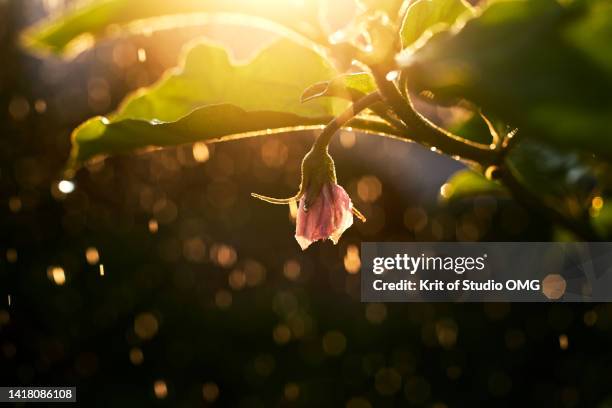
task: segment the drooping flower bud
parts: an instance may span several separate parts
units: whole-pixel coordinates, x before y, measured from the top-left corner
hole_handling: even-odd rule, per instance
[[[340,186],[334,183],[325,183],[318,195],[313,199],[309,199],[308,192],[301,198],[296,221],[296,231],[295,238],[303,250],[307,248],[314,242],[319,240],[330,239],[336,245],[340,237],[353,223],[353,208],[351,200],[345,190]],[[305,204],[306,199],[312,202],[308,208]]]
[[[330,239],[336,244],[344,231],[352,225],[354,213],[361,221],[366,221],[362,214],[354,208],[347,193],[337,182],[334,163],[326,148],[320,148],[316,144],[313,148],[305,157],[302,163],[302,179],[299,192],[296,196],[286,199],[277,199],[255,194],[251,194],[255,197],[274,204],[287,204],[298,201],[299,205],[296,223],[296,231],[295,238],[303,250],[307,248],[315,241],[319,240]]]

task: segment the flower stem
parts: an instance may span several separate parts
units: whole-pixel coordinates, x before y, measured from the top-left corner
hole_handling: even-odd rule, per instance
[[[323,150],[327,149],[332,137],[338,130],[362,111],[374,104],[383,101],[380,93],[376,91],[369,94],[356,101],[347,109],[328,123],[316,140],[313,146],[313,150]]]

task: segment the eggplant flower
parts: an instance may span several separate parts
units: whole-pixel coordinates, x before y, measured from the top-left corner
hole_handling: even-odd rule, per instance
[[[337,184],[334,162],[326,150],[317,149],[313,148],[305,157],[302,163],[302,180],[299,191],[296,196],[286,199],[278,199],[255,194],[251,194],[255,197],[273,204],[289,204],[297,201],[299,206],[297,216],[295,237],[302,250],[307,249],[314,241],[329,239],[336,245],[345,230],[353,224],[353,215],[365,222],[365,217],[354,208],[350,198],[344,189]]]
[[[303,250],[307,248],[314,242],[319,240],[330,239],[336,245],[340,237],[353,223],[353,208],[352,203],[347,193],[341,186],[331,182],[323,185],[319,194],[308,208],[305,204],[307,199],[306,193],[300,200],[296,223],[296,231],[295,238]]]

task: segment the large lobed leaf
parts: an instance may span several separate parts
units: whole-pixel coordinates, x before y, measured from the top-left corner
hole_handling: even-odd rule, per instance
[[[577,0],[566,2],[551,0],[510,0],[493,3],[480,17],[469,20],[462,30],[455,34],[447,32],[435,35],[428,43],[410,56],[405,55],[406,74],[415,90],[431,90],[437,97],[451,99],[462,97],[469,99],[513,126],[518,126],[525,137],[533,137],[564,148],[581,149],[612,157],[612,97],[612,59],[609,45],[612,40],[612,4],[606,0]]]
[[[106,118],[100,117],[92,118],[76,129],[73,135],[73,148],[69,168],[73,171],[81,163],[95,156],[122,153],[150,146],[170,146],[199,141],[220,141],[235,138],[269,134],[289,129],[301,128],[314,125],[320,125],[326,121],[327,117],[318,117],[310,118],[289,113],[269,111],[247,111],[232,104],[217,104],[199,108],[175,121],[159,122],[140,119],[123,119],[110,122]]]
[[[256,17],[270,21],[313,39],[319,39],[322,34],[319,28],[319,1],[298,2],[282,0],[159,0],[90,0],[80,2],[63,13],[49,18],[26,32],[24,38],[27,45],[34,49],[62,54],[70,51],[71,47],[81,39],[86,37],[101,38],[131,23],[161,17],[174,17],[177,25],[191,20],[178,20],[178,16],[190,13],[225,13]]]
[[[461,17],[464,16],[470,17],[474,15],[474,11],[470,4],[462,0],[418,0],[411,4],[406,13],[401,27],[400,34],[403,48],[411,46],[414,43],[427,31],[450,27]]]
[[[334,112],[334,103],[338,106],[338,101],[324,100],[301,103],[300,96],[304,89],[312,84],[336,76],[336,71],[320,54],[309,48],[288,40],[280,40],[267,47],[249,62],[242,64],[233,63],[225,49],[208,42],[202,42],[193,46],[186,55],[180,67],[167,76],[157,85],[141,91],[124,101],[114,120],[129,118],[165,121],[176,120],[200,106],[223,103],[229,103],[246,110],[266,110],[287,112],[306,117],[328,116]]]
[[[233,64],[224,49],[207,43],[196,44],[187,54],[182,65],[151,88],[145,89],[126,99],[116,114],[108,118],[95,118],[85,123],[75,130],[72,136],[73,144],[71,163],[73,168],[94,156],[124,152],[141,147],[174,145],[197,140],[209,140],[249,132],[271,133],[274,129],[322,124],[329,120],[343,102],[326,98],[301,104],[300,95],[307,86],[335,76],[335,71],[322,56],[310,49],[287,40],[282,40],[273,44],[248,63],[240,65]]]

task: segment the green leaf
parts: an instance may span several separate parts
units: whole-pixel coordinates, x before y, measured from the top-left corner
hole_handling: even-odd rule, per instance
[[[233,65],[224,49],[205,43],[195,45],[186,56],[183,65],[151,88],[140,91],[123,102],[117,113],[108,119],[97,118],[87,122],[73,132],[72,164],[77,165],[96,155],[117,153],[151,145],[159,146],[172,145],[198,140],[214,139],[245,132],[266,132],[270,129],[326,123],[346,102],[324,98],[304,103],[299,102],[302,90],[310,84],[335,76],[336,72],[322,56],[310,49],[286,40],[281,40],[264,50],[250,62],[242,65]]]
[[[450,177],[441,190],[440,198],[444,201],[450,201],[482,195],[494,195],[498,196],[507,194],[506,190],[500,183],[487,179],[484,175],[471,170],[465,169],[457,172]]]
[[[487,125],[483,118],[476,112],[471,112],[471,115],[466,119],[457,123],[449,123],[448,128],[453,134],[474,142],[486,145],[493,143],[493,138]]]
[[[170,146],[199,141],[218,141],[276,133],[281,132],[288,128],[292,129],[324,124],[328,117],[309,118],[289,113],[266,111],[247,111],[234,105],[226,104],[204,106],[175,121],[165,122],[148,121],[141,119],[123,119],[110,122],[105,118],[100,117],[92,118],[76,129],[73,135],[73,148],[69,168],[74,169],[81,163],[97,155],[108,155],[128,152],[148,146]]]
[[[133,118],[150,120],[169,121],[176,120],[199,106],[222,103],[230,103],[247,110],[265,110],[287,112],[307,117],[328,116],[346,105],[333,100],[320,100],[301,103],[300,96],[304,88],[311,84],[336,75],[336,71],[322,56],[311,49],[287,40],[280,40],[264,50],[248,63],[239,65],[232,63],[226,51],[222,48],[205,42],[196,45],[190,49],[183,62],[182,67],[153,87],[140,92],[129,98],[123,104],[114,119]]]
[[[439,28],[452,26],[461,16],[469,16],[473,15],[473,9],[468,3],[463,0],[418,0],[410,5],[404,18],[400,32],[403,49],[415,43],[426,31],[432,30],[434,31]]]
[[[466,98],[527,135],[566,149],[582,149],[608,157],[612,157],[612,97],[612,66],[608,44],[612,41],[612,12],[594,15],[594,10],[611,10],[606,0],[576,0],[572,2],[559,2],[555,0],[521,1],[494,2],[480,17],[469,20],[460,32],[454,34],[446,32],[437,34],[424,46],[411,55],[404,54],[400,59],[407,67],[405,73],[410,79],[415,91],[429,90],[442,99]],[[605,37],[595,39],[599,34]]]
[[[267,20],[313,39],[319,38],[322,34],[318,26],[319,13],[318,2],[297,2],[281,0],[171,0],[95,0],[86,2],[81,2],[76,6],[70,8],[64,13],[46,20],[24,33],[24,43],[33,49],[53,52],[58,54],[82,50],[83,45],[91,45],[92,41],[86,42],[82,40],[93,40],[105,37],[118,29],[126,29],[130,23],[138,22],[148,28],[156,26],[150,19],[169,16],[174,18],[171,22],[174,26],[201,24],[205,22],[205,16],[196,14],[187,19],[185,15],[192,13],[207,13],[222,17],[231,14],[253,17]],[[168,27],[168,18],[163,25]]]
[[[597,179],[593,167],[593,160],[587,160],[581,155],[575,152],[559,151],[522,135],[523,140],[512,149],[508,157],[509,162],[520,175],[521,180],[529,190],[564,213],[574,217],[579,216],[588,209],[590,198],[597,183]]]
[[[510,152],[508,160],[520,173],[530,189],[541,196],[546,195],[560,199],[565,199],[572,197],[578,200],[583,200],[592,193],[591,189],[595,184],[593,171],[584,159],[578,153],[559,151],[551,148],[544,144],[534,141],[527,139],[517,144]]]
[[[340,75],[329,81],[325,81],[317,83],[307,88],[303,93],[301,98],[303,102],[324,96],[331,97],[336,97],[348,100],[353,101],[376,90],[376,86],[375,81],[371,74],[362,71],[361,73],[347,74]]]

